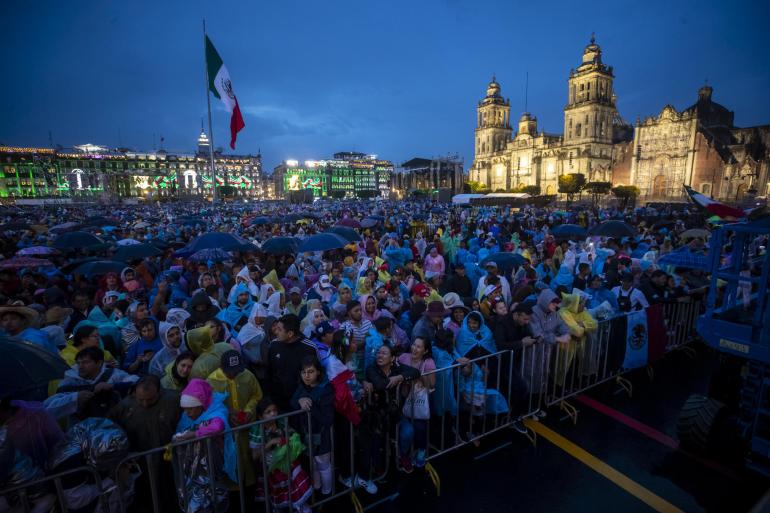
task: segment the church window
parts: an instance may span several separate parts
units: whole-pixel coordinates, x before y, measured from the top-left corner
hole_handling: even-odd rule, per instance
[[[591,83],[589,82],[587,85],[587,90],[590,91],[590,87]]]
[[[577,123],[575,129],[575,136],[577,137],[581,137],[582,133],[581,129],[582,127],[580,123]]]
[[[580,91],[584,91],[585,88],[585,84],[580,84]]]
[[[586,97],[587,101],[590,101],[591,95],[590,90],[588,93],[587,91],[587,95]],[[589,85],[590,87],[590,84]]]

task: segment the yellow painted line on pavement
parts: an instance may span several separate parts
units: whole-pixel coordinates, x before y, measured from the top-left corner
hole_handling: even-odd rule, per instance
[[[683,511],[636,482],[593,455],[539,422],[525,419],[525,425],[550,442],[629,493],[645,503],[656,511],[664,513],[684,513]]]

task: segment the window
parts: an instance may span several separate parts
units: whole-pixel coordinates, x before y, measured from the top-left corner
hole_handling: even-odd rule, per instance
[[[711,195],[711,184],[705,183],[701,185],[701,192],[705,195]]]

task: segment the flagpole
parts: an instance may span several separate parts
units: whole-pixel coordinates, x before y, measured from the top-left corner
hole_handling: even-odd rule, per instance
[[[207,37],[206,32],[205,19],[203,19],[204,49],[204,65],[205,69],[206,91],[208,115],[209,136],[210,148],[210,163],[211,169],[212,189],[213,193],[212,198],[212,205],[217,203],[216,172],[214,154],[214,142],[211,111],[210,94],[210,82],[208,70],[207,53],[206,54],[207,46],[206,48]]]

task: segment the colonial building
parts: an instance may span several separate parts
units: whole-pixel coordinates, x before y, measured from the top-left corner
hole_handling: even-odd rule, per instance
[[[639,187],[643,200],[683,200],[683,183],[722,200],[740,201],[749,193],[769,197],[768,178],[770,171],[770,125],[741,128],[734,127],[734,114],[728,109],[712,100],[712,87],[705,86],[700,89],[696,103],[680,112],[668,104],[659,114],[637,122],[633,127],[623,121],[616,108],[613,68],[602,61],[602,51],[593,38],[585,48],[580,65],[569,73],[566,105],[564,111],[563,134],[549,134],[538,129],[537,119],[525,111],[518,120],[515,135],[510,118],[510,101],[502,96],[500,86],[493,77],[485,97],[478,103],[474,161],[469,171],[469,180],[482,183],[492,191],[510,191],[529,185],[539,185],[543,194],[555,194],[558,190],[558,175],[581,172],[590,181],[610,181],[615,185],[634,185]]]
[[[412,191],[419,190],[429,193],[446,191],[450,194],[457,194],[462,193],[464,178],[462,160],[457,157],[445,157],[428,159],[417,157],[402,163],[393,175],[393,189],[401,194],[406,194]]]
[[[616,166],[613,175],[613,184],[636,184],[645,199],[668,199],[681,197],[683,183],[703,193],[725,201],[739,202],[746,199],[747,194],[765,196],[769,193],[767,185],[770,166],[770,126],[739,128],[734,126],[734,113],[713,100],[713,88],[707,85],[699,89],[697,102],[680,112],[670,105],[666,105],[659,114],[637,122],[627,159]]]
[[[123,148],[113,149],[102,146],[87,144],[65,149],[14,147],[0,146],[0,198],[70,198],[110,200],[114,198],[134,197],[205,195],[210,193],[212,184],[208,137],[202,131],[198,141],[198,154],[173,154],[163,150],[151,152],[137,152]],[[261,155],[226,155],[216,152],[217,184],[221,186],[231,186],[235,196],[262,197],[261,176]]]
[[[515,136],[511,137],[510,102],[501,95],[501,88],[494,78],[488,87],[486,97],[478,103],[474,162],[470,170],[469,179],[484,184],[492,191],[511,190],[530,185],[538,185],[544,194],[555,194],[558,187],[558,175],[582,172],[590,182],[610,180],[612,166],[617,157],[613,150],[615,143],[628,138],[630,129],[618,115],[615,105],[616,99],[613,89],[613,68],[603,63],[601,49],[593,37],[584,50],[581,64],[569,74],[566,106],[564,110],[564,134],[550,134],[538,129],[537,118],[525,111],[519,119]]]

